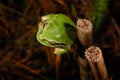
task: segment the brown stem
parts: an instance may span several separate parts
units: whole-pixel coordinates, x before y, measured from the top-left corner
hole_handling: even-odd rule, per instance
[[[49,47],[45,47],[47,52],[47,57],[48,63],[50,66],[50,68],[54,68],[55,66],[55,62],[56,64],[55,59],[56,61],[55,54],[53,54],[54,50],[54,49]]]
[[[83,58],[82,59],[79,55],[78,60],[80,73],[80,76],[81,80],[89,80],[87,79],[92,80],[93,80],[93,76],[91,75],[90,74],[89,65],[87,59]]]
[[[56,67],[56,76],[57,80],[60,80],[61,76],[60,71],[60,66],[62,54],[64,50],[65,49],[59,48],[55,48],[54,53],[55,55],[56,53],[56,65],[55,63]]]
[[[59,80],[60,72],[59,74],[60,70],[59,71],[60,67],[61,57],[61,55],[57,55],[56,58],[56,74],[57,80]]]
[[[81,43],[85,48],[90,46],[92,43],[92,32],[93,28],[91,22],[85,19],[78,19],[77,24],[77,34],[79,39]]]
[[[102,54],[102,52],[100,48],[98,47],[93,46],[89,47],[85,52],[85,55],[88,60],[92,70],[94,77],[95,75],[95,80],[100,80],[98,79],[103,80],[108,80],[108,76],[106,68]],[[97,69],[98,69],[98,70],[97,71]],[[100,76],[99,77],[99,75],[100,75]]]
[[[93,28],[91,22],[85,19],[78,19],[77,24],[77,33],[80,43],[86,48],[90,46],[91,46],[92,42],[92,32]],[[80,71],[80,76],[81,80],[88,80],[86,79],[92,80],[92,75],[88,72],[92,72],[90,71],[89,71],[88,67],[89,69],[89,64],[86,58],[84,57],[80,57],[79,55],[78,59]]]

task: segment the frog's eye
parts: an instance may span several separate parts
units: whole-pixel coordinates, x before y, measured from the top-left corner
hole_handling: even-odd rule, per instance
[[[44,22],[46,21],[41,21],[38,25],[39,33],[41,34],[48,23]]]
[[[47,23],[46,24],[46,20],[42,21],[38,24],[38,28],[39,30],[42,25],[44,29],[44,27],[45,27]]]

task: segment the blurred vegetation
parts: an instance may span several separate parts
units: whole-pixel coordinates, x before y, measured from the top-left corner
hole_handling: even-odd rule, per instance
[[[55,13],[61,13],[65,14],[71,18],[75,23],[78,18],[85,18],[91,21],[93,24],[95,28],[94,33],[94,44],[98,46],[102,49],[109,76],[112,80],[116,80],[119,79],[120,71],[119,66],[120,68],[120,14],[120,1],[118,0],[86,0],[0,0],[0,80],[55,80],[56,78],[54,62],[55,59],[55,55],[53,55],[53,48],[46,47],[37,42],[36,37],[36,33],[38,28],[38,24],[41,20],[41,16],[46,14]],[[74,54],[70,54],[69,59],[66,54],[62,56],[62,61],[61,72],[61,80],[80,80],[79,77],[79,71],[78,64],[75,59]],[[73,51],[71,51],[71,53],[75,52],[75,51],[80,53],[79,51],[81,50],[81,46],[78,40],[77,39],[74,46],[73,44]]]

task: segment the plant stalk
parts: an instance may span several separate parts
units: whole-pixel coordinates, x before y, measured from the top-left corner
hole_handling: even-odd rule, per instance
[[[60,67],[61,59],[61,55],[57,55],[56,58],[56,74],[57,80],[59,80],[60,76]]]
[[[91,68],[94,76],[95,76],[95,80],[108,80],[108,75],[106,67],[104,61],[102,54],[102,52],[100,48],[98,47],[93,46],[89,47],[87,50],[86,48],[85,55],[89,62]]]
[[[92,37],[92,34],[93,30],[92,23],[89,21],[85,19],[78,19],[77,22],[77,33],[80,43],[86,48],[92,45],[92,39],[93,41]]]
[[[91,22],[85,19],[78,19],[77,22],[77,33],[80,43],[86,48],[92,45],[92,32],[93,28]],[[78,59],[77,59],[79,63],[80,76],[81,80],[88,80],[86,79],[92,80],[92,75],[88,72],[90,72],[89,68],[89,64],[86,58],[84,57],[78,56]]]

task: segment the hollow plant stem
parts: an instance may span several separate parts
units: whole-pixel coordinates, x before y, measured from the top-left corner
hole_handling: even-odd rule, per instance
[[[77,33],[79,40],[81,43],[85,48],[90,46],[92,43],[92,33],[93,29],[92,24],[91,22],[85,19],[78,19],[77,22]]]
[[[93,29],[92,24],[91,22],[85,19],[78,19],[77,22],[77,33],[80,43],[86,48],[87,48],[92,45],[92,33]],[[89,64],[86,58],[84,57],[78,56],[78,59],[77,59],[79,63],[80,75],[81,80],[87,80],[89,77],[89,80],[92,80],[90,73],[88,73],[88,70]]]
[[[94,76],[95,76],[95,80],[108,80],[108,76],[106,67],[104,61],[102,54],[102,52],[100,48],[98,47],[93,46],[89,47],[87,50],[86,48],[85,55],[89,62],[91,68]]]

